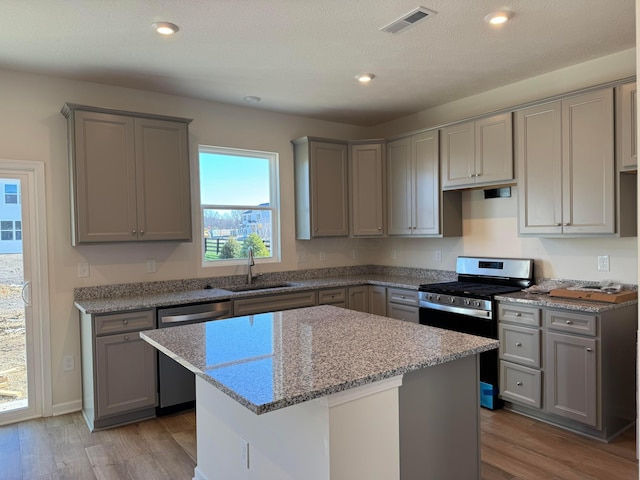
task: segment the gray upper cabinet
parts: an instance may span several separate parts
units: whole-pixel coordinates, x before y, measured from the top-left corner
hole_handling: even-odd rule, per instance
[[[315,237],[348,236],[349,232],[348,213],[348,143],[339,141],[309,137],[293,140],[294,154],[296,211],[296,235],[298,239],[310,239]]]
[[[616,87],[616,130],[617,140],[616,139],[618,166],[619,171],[637,171],[637,165],[637,95],[636,82],[626,84]]]
[[[350,181],[350,235],[355,236],[375,237],[384,235],[384,154],[383,141],[378,142],[352,143],[350,147],[349,169]]]
[[[613,103],[613,89],[607,88],[520,110],[516,115],[516,152],[519,176],[519,233],[551,236],[573,234],[615,234],[615,217]]]
[[[462,123],[443,128],[441,132],[442,152],[441,164],[442,178],[442,189],[448,189],[465,188],[504,183],[510,183],[514,182],[512,132],[512,113],[505,113],[481,119]]]
[[[74,245],[95,243],[141,241],[192,241],[188,130],[189,119],[154,116],[66,104],[61,111],[67,119],[70,157],[72,223],[72,240]]]
[[[453,236],[461,234],[461,220],[460,197],[456,194],[443,196],[439,187],[439,136],[437,130],[431,130],[403,138],[387,142],[387,212],[388,234],[402,236]]]

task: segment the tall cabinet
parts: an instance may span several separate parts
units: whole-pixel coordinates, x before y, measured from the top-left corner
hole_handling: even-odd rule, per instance
[[[592,234],[616,234],[613,98],[613,89],[607,88],[532,107],[518,111],[516,115],[516,151],[519,175],[519,230],[521,234],[553,235]]]
[[[143,241],[188,241],[192,240],[188,131],[189,119],[117,111],[65,103],[61,113],[67,118],[70,159],[72,222],[72,240],[74,245],[95,243]]]
[[[350,235],[355,236],[375,237],[384,235],[384,147],[384,141],[368,141],[364,142],[351,142],[349,160],[350,194]]]
[[[298,239],[310,239],[316,237],[347,236],[349,232],[348,217],[348,142],[310,137],[304,137],[292,141],[294,148],[295,191],[296,205],[296,235]]]
[[[439,134],[436,129],[387,142],[387,212],[388,234],[402,236],[453,236],[461,234],[461,206],[459,193],[443,197],[439,184]]]

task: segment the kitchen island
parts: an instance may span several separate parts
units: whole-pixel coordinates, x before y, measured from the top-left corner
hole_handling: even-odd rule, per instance
[[[141,332],[142,338],[196,374],[197,454],[196,480],[235,479],[323,480],[372,479],[480,479],[478,353],[497,348],[497,340],[471,336],[330,306],[320,306]]]

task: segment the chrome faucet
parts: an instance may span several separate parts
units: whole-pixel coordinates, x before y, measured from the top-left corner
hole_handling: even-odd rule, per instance
[[[251,286],[254,276],[253,278],[252,270],[252,266],[255,266],[254,256],[253,251],[253,247],[249,247],[247,251],[248,255],[248,263],[247,280],[247,284]]]

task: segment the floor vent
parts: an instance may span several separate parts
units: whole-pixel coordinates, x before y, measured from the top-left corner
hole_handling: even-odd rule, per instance
[[[389,33],[396,34],[421,21],[437,14],[437,12],[428,9],[424,7],[419,7],[404,15],[400,18],[380,28],[379,30]]]

